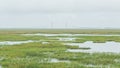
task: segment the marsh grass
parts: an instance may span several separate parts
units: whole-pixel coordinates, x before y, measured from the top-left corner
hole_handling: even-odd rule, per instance
[[[60,66],[61,64],[61,67],[65,68],[69,67],[67,68],[72,68],[76,67],[81,68],[90,68],[92,67],[87,67],[85,66],[91,64],[96,66],[96,68],[100,66],[101,64],[104,68],[107,65],[111,65],[111,67],[114,67],[119,68],[119,66],[118,62],[113,61],[116,59],[120,59],[120,55],[119,54],[105,53],[95,53],[91,54],[87,53],[77,53],[65,52],[68,47],[65,46],[67,45],[62,45],[61,43],[57,42],[49,44],[45,44],[45,45],[35,42],[37,43],[30,43],[17,45],[11,46],[3,46],[0,50],[1,50],[0,52],[0,56],[5,58],[1,60],[0,63],[4,68],[22,68],[20,67],[27,68],[42,68],[40,67],[46,68],[50,67],[52,68],[56,67],[54,68],[60,68],[56,66],[56,65]],[[47,59],[56,58],[60,60],[68,60],[72,63],[57,62],[59,63],[47,63],[48,60],[44,60],[44,58],[49,58]]]
[[[79,46],[67,46],[67,45],[65,46],[69,49],[80,49]]]
[[[102,43],[108,41],[113,41],[120,42],[120,37],[118,36],[112,36],[108,37],[102,36],[77,36],[75,41],[57,41],[59,40],[55,38],[57,37],[53,37],[35,36],[22,36],[19,34],[36,33],[42,32],[45,33],[87,33],[104,34],[112,33],[114,34],[119,34],[120,32],[119,30],[114,31],[112,32],[112,30],[103,30],[96,31],[98,30],[93,31],[85,30],[75,30],[77,31],[71,30],[53,30],[55,31],[49,30],[17,30],[19,31],[13,30],[8,30],[4,31],[1,31],[0,34],[0,41],[18,41],[33,40],[37,40],[35,41],[41,40],[46,41],[44,42],[49,42],[49,44],[42,44],[42,41],[40,42],[35,42],[20,44],[9,46],[11,45],[1,46],[0,44],[0,65],[4,68],[101,68],[109,68],[107,67],[114,68],[120,68],[120,64],[119,60],[115,61],[116,59],[120,59],[120,54],[108,53],[91,53],[93,54],[88,53],[84,53],[80,52],[78,53],[66,52],[67,49],[81,49],[77,46],[69,46],[63,45],[63,43],[72,42],[80,42],[82,43],[86,41],[102,42]],[[53,58],[55,58],[59,60],[69,60],[70,62],[71,63],[64,62],[52,63],[48,63],[48,59],[49,60]],[[90,49],[88,48],[80,48],[83,49]],[[90,65],[94,65],[95,67],[90,66]],[[82,38],[84,39],[79,39]],[[64,37],[66,37],[65,35]]]

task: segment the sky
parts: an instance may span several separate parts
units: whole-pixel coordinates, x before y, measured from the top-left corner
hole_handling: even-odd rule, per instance
[[[120,0],[0,0],[0,28],[120,28],[119,26],[120,24]]]

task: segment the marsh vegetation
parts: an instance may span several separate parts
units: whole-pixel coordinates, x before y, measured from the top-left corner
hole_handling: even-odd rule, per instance
[[[107,45],[109,50],[109,46],[112,46],[111,43],[104,45],[103,44],[108,41],[110,42],[113,41],[117,43],[119,43],[120,41],[120,36],[80,36],[74,36],[64,35],[60,36],[60,34],[81,34],[85,33],[87,34],[108,34],[108,33],[113,34],[115,34],[119,35],[119,30],[113,31],[108,30],[109,33],[106,32],[107,30],[99,30],[101,31],[93,30],[76,30],[76,32],[72,30],[67,30],[69,31],[63,30],[57,30],[59,31],[53,30],[10,30],[2,31],[1,29],[0,36],[0,43],[1,41],[0,48],[0,66],[3,68],[120,68],[120,53],[108,52],[95,52],[91,53],[87,52],[71,52],[66,50],[70,49],[74,49],[87,50],[93,49],[90,47],[81,47],[75,44],[72,44],[73,43],[80,43],[82,44],[86,42],[87,41],[93,41],[93,43],[92,44],[100,43],[101,45],[98,46],[105,46]],[[22,34],[37,34],[35,33],[40,33],[55,34],[59,33],[59,37],[58,35],[52,36],[41,36],[35,35],[29,36],[25,36]],[[15,42],[21,41],[23,42],[28,41],[30,42],[25,43],[9,45],[9,43],[5,44],[7,45],[3,45],[2,41],[3,42],[6,42],[4,41]],[[120,45],[116,44],[112,45],[115,46],[119,46],[120,48]],[[90,43],[86,44],[90,46],[94,46],[90,44],[92,43]],[[66,45],[66,43],[70,43],[71,45]],[[114,48],[110,51],[115,50],[115,48]],[[31,41],[29,41],[30,39]],[[119,49],[118,47],[117,49]],[[97,45],[96,46],[97,48]]]

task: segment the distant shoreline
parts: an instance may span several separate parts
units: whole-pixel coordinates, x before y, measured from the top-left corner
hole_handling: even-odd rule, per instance
[[[19,29],[21,28],[13,28],[15,29],[11,28],[13,29],[0,29],[0,34],[4,34],[9,33],[10,34],[14,33],[19,34],[32,33],[66,33],[77,34],[75,33],[82,34],[120,34],[120,29],[40,29],[36,28],[38,29],[28,28],[30,29],[26,28],[28,29],[23,28]]]

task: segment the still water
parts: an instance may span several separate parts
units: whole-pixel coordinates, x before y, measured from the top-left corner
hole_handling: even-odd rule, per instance
[[[66,51],[71,52],[80,52],[93,53],[97,52],[100,53],[106,52],[115,53],[120,53],[120,43],[119,42],[109,41],[108,41],[104,43],[93,43],[93,41],[87,41],[83,43],[65,43],[65,45],[75,46],[79,46],[79,48],[91,48],[86,50],[87,49],[69,49]]]

